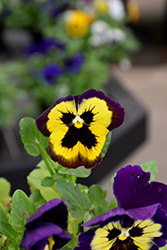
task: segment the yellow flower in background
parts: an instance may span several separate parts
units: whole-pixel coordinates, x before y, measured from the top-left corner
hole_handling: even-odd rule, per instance
[[[132,0],[128,1],[126,8],[127,8],[127,10],[128,18],[131,23],[138,23],[140,15],[139,8],[137,2],[135,0]]]
[[[76,168],[79,166],[83,165],[87,168],[92,168],[97,164],[101,162],[101,152],[105,142],[107,134],[112,130],[122,124],[124,119],[124,109],[116,102],[108,97],[102,92],[91,89],[79,96],[74,96],[70,95],[64,98],[60,99],[52,106],[45,111],[36,119],[36,123],[39,130],[44,136],[49,136],[49,152],[52,160],[59,163],[63,166],[69,168]]]
[[[66,31],[68,35],[74,38],[80,38],[84,36],[88,31],[90,23],[90,17],[86,12],[78,10],[73,10],[75,11],[72,11],[68,14],[66,22]]]
[[[95,0],[94,3],[95,10],[101,14],[107,14],[108,12],[108,4],[106,0]]]

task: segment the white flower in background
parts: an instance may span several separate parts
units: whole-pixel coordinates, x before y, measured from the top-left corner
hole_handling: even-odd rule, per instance
[[[126,15],[124,6],[122,1],[120,0],[110,0],[106,1],[108,2],[108,10],[109,14],[113,19],[120,20],[124,18],[125,16]]]
[[[120,0],[94,0],[94,7],[96,11],[102,14],[107,14],[112,18],[116,20],[122,20],[125,16],[126,14],[124,5],[122,1]]]
[[[121,42],[125,39],[125,34],[121,29],[117,28],[113,28],[108,24],[106,22],[102,21],[98,20],[100,21],[95,21],[90,27],[90,28],[92,35],[90,38],[89,42],[91,46],[96,47],[98,47],[104,44],[112,44],[110,45]]]

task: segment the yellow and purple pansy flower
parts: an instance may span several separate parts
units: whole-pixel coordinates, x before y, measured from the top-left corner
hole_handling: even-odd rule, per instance
[[[125,250],[156,250],[165,245],[166,245],[167,235],[167,185],[159,182],[149,182],[150,178],[150,173],[143,171],[140,166],[129,166],[126,167],[119,170],[114,180],[113,190],[118,202],[118,207],[113,209],[105,214],[100,215],[83,224],[85,227],[94,227],[80,234],[79,239],[79,246],[73,250]]]
[[[49,136],[49,152],[51,157],[54,161],[60,163],[63,167],[74,168],[83,165],[87,168],[92,168],[97,164],[101,162],[101,152],[105,142],[107,134],[112,130],[122,124],[124,119],[124,109],[116,102],[107,97],[102,91],[98,91],[91,89],[79,96],[74,96],[70,95],[65,98],[60,99],[52,106],[45,111],[36,119],[36,123],[39,130],[44,136]]]
[[[26,229],[23,236],[22,240],[20,244],[20,247],[26,250],[42,250],[48,248],[46,249],[52,250],[52,249],[56,250],[62,248],[67,242],[71,240],[71,236],[65,231],[67,227],[68,212],[67,209],[66,204],[61,200],[56,198],[56,199],[51,200],[43,205],[39,209],[32,217],[28,219],[26,224],[25,225]]]

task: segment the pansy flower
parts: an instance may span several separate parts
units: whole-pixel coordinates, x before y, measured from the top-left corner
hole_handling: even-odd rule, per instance
[[[50,84],[53,84],[56,80],[59,76],[60,77],[63,71],[61,67],[54,63],[50,63],[44,67],[42,73],[45,80],[47,82]]]
[[[74,74],[78,73],[82,66],[84,62],[84,57],[82,53],[76,53],[73,57],[69,58],[66,58],[64,64],[65,62],[65,67],[66,65],[67,71],[68,71],[73,74]]]
[[[61,200],[56,198],[46,203],[42,206],[39,209],[32,217],[28,219],[27,223],[25,225],[26,229],[23,236],[22,240],[20,244],[20,247],[26,250],[36,250],[34,249],[43,250],[47,245],[49,250],[54,250],[59,249],[65,245],[70,239],[71,241],[71,236],[65,231],[64,231],[67,227],[68,212],[67,209],[66,204]]]
[[[117,199],[119,207],[112,210],[105,214],[100,215],[83,224],[83,226],[92,227],[92,226],[97,226],[80,234],[79,239],[79,246],[73,250],[124,250],[122,249],[131,250],[147,250],[151,249],[154,250],[158,249],[166,244],[167,236],[167,185],[157,182],[149,182],[150,178],[150,174],[143,171],[140,166],[129,166],[120,170],[119,170],[115,178],[113,187],[114,193]]]
[[[26,55],[31,55],[35,53],[45,54],[49,52],[52,48],[56,48],[60,50],[64,50],[65,48],[65,46],[61,41],[53,39],[54,38],[46,38],[41,41],[33,43],[27,47],[25,51]]]
[[[89,29],[90,21],[90,17],[86,12],[79,10],[74,10],[67,13],[66,14],[66,31],[68,35],[74,38],[80,38],[84,36],[85,36]]]
[[[65,98],[60,99],[52,106],[45,111],[37,118],[36,123],[39,130],[45,136],[49,136],[49,151],[51,158],[55,161],[59,162],[62,166],[70,168],[76,168],[79,166],[83,165],[87,168],[92,168],[101,161],[101,152],[107,136],[108,132],[121,125],[124,119],[124,109],[117,103],[105,95],[102,91],[98,91],[91,89],[79,96],[74,96],[70,95]]]

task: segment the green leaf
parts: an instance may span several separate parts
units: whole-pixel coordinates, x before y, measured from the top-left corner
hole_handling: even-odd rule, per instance
[[[13,193],[11,208],[11,218],[13,226],[14,229],[18,232],[22,232],[25,230],[24,226],[28,215],[30,218],[35,212],[36,211],[34,206],[32,202],[22,190],[16,190],[14,194]]]
[[[55,184],[56,180],[52,177],[47,176],[41,181],[41,185],[44,187],[51,187]]]
[[[143,170],[143,171],[148,172],[152,173],[151,174],[150,180],[152,181],[154,180],[157,173],[158,167],[157,162],[153,160],[149,160],[151,161],[146,161],[145,163],[140,165]]]
[[[8,221],[8,218],[5,212],[0,208],[0,230],[1,234],[5,235],[8,238],[12,241],[15,242],[16,240],[17,234],[16,232]]]
[[[99,185],[93,185],[89,188],[88,195],[88,196],[93,204],[96,206],[98,206],[101,211],[101,213],[105,213],[107,209],[108,208],[106,198],[107,192],[104,188],[103,190]]]
[[[167,243],[165,246],[158,248],[161,250],[167,250]]]
[[[33,202],[35,206],[36,210],[37,210],[43,205],[47,202],[46,201],[42,196],[43,195],[41,195],[39,190],[34,190],[34,191],[30,196],[30,198]]]
[[[55,185],[51,187],[45,187],[41,185],[41,182],[46,176],[51,177],[50,172],[47,170],[43,168],[38,168],[40,169],[35,169],[31,172],[27,178],[28,180],[28,184],[30,185],[30,189],[31,193],[35,190],[39,190],[42,197],[47,201],[48,201],[55,198],[60,198],[60,195],[57,190]]]
[[[117,173],[116,173],[111,177],[109,185],[112,190],[113,188],[114,179]]]
[[[0,196],[0,203],[3,204],[10,201],[11,200],[10,193],[11,189],[11,185],[6,179],[1,177],[0,180],[0,191],[1,189]]]
[[[75,175],[76,177],[85,178],[89,177],[89,176],[91,173],[91,169],[87,169],[83,166],[81,166],[75,169],[70,169],[63,167],[57,171],[62,174],[72,175]]]
[[[109,210],[113,210],[111,209],[118,207],[118,205],[116,197],[114,197],[111,201],[109,205]]]
[[[105,143],[102,150],[101,156],[103,159],[106,154],[111,141],[111,138],[112,132],[110,131],[107,136]]]
[[[29,154],[32,156],[36,156],[40,155],[39,147],[38,147],[37,143],[41,145],[45,148],[48,146],[48,138],[42,135],[42,133],[38,130],[34,119],[29,117],[24,117],[26,118],[21,119],[20,124],[19,122],[21,139],[28,154]]]
[[[72,248],[67,245],[63,246],[60,250],[72,250]]]
[[[68,209],[72,216],[76,218],[81,219],[84,215],[90,208],[92,205],[91,201],[90,200],[87,196],[85,192],[79,188],[78,184],[74,185],[72,182],[64,180],[61,180],[56,183],[56,186],[58,190],[61,195],[61,197],[66,203],[68,207]]]

